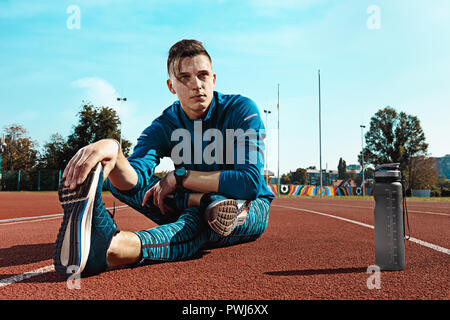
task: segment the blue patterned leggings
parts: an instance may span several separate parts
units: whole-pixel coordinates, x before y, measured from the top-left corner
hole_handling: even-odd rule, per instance
[[[211,248],[227,246],[252,241],[261,236],[266,229],[268,224],[269,212],[269,204],[266,200],[258,199],[252,201],[250,207],[246,220],[244,224],[236,227],[230,235],[223,237],[212,231],[200,212],[198,207],[191,207],[186,209],[181,212],[167,213],[163,216],[158,207],[154,206],[151,198],[142,208],[141,204],[145,194],[145,192],[161,179],[153,175],[149,184],[144,188],[136,193],[130,194],[127,192],[122,192],[112,187],[108,179],[105,183],[116,198],[143,214],[157,224],[158,226],[152,229],[135,232],[140,238],[142,247],[142,260],[174,261],[187,259],[191,257],[203,246],[207,246]]]

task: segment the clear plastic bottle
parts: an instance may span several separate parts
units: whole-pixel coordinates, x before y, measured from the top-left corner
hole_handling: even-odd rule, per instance
[[[401,174],[398,163],[394,164],[387,164],[376,167],[375,172],[375,183],[373,193],[375,201],[374,219],[375,241],[375,263],[382,270],[403,270],[405,267],[405,256],[404,229],[403,208],[402,204],[403,196],[403,188]]]

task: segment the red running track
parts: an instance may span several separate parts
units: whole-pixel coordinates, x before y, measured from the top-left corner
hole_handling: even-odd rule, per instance
[[[155,264],[134,268],[121,268],[79,280],[79,289],[69,289],[66,280],[56,274],[52,268],[53,247],[61,220],[61,210],[56,193],[11,193],[1,192],[0,200],[0,299],[10,300],[15,299],[133,299],[170,300],[176,299],[203,300],[282,300],[339,299],[372,300],[395,299],[433,299],[445,300],[450,298],[449,280],[450,246],[450,202],[408,202],[411,231],[411,235],[416,242],[406,241],[406,270],[397,272],[382,272],[380,276],[380,289],[369,289],[367,268],[374,264],[373,213],[374,202],[367,200],[292,198],[275,199],[270,210],[269,227],[261,238],[253,242],[225,248],[202,250],[192,259],[185,261]],[[117,209],[116,220],[121,229],[134,231],[154,227],[153,223],[128,207]],[[112,206],[112,196],[106,193],[103,198],[107,206]],[[29,219],[16,220],[23,217],[36,217]]]

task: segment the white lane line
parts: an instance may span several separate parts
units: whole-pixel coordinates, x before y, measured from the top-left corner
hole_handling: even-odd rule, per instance
[[[20,282],[27,279],[44,274],[50,272],[54,271],[54,264],[45,266],[35,270],[30,271],[3,279],[0,279],[0,288],[5,287],[14,283]],[[49,215],[34,217],[19,218],[11,219],[5,219],[9,221],[13,220],[34,219],[42,217],[48,217],[50,218],[28,221],[23,221],[1,224],[2,225],[7,225],[15,223],[19,223],[32,222],[48,220],[53,219],[59,218],[64,214],[56,214],[52,215]],[[115,207],[118,209],[128,207],[127,204],[123,206]],[[106,209],[113,209],[112,207]],[[3,221],[5,220],[0,220],[0,222]]]
[[[6,223],[0,224],[0,226],[10,225],[17,224],[27,223],[34,222],[46,221],[50,220],[59,219],[63,216],[62,215],[60,216],[48,218],[44,218],[30,221],[21,221]]]
[[[52,214],[39,216],[27,217],[22,217],[6,219],[0,220],[0,226],[4,225],[8,225],[16,223],[31,222],[42,221],[49,220],[51,219],[44,219],[47,218],[58,218],[63,216],[63,213],[59,213],[55,214]],[[124,205],[122,206],[115,207],[115,209],[121,209],[129,206],[125,205]],[[108,210],[112,210],[114,207],[109,207]],[[40,220],[35,220],[38,219]]]
[[[58,214],[53,214],[37,216],[29,217],[22,217],[6,219],[0,220],[0,223],[7,222],[13,222],[18,221],[35,219],[51,217],[61,216],[64,214],[62,213],[56,213]]]
[[[408,213],[418,213],[435,215],[446,216],[450,216],[450,214],[446,213],[436,212],[420,211],[412,210],[408,209]],[[344,205],[340,204],[322,203],[322,204],[326,205],[342,207],[354,208],[358,208],[369,209],[374,210],[374,207],[358,206]]]
[[[314,211],[306,209],[292,207],[286,206],[274,205],[270,205],[273,207],[281,207],[294,210],[303,211],[320,215],[333,218],[344,221],[359,225],[365,227],[373,229],[375,228],[371,225],[360,222],[353,220],[337,216],[325,213]]]
[[[410,239],[409,240],[418,244],[432,249],[446,254],[449,255],[450,255],[450,249],[444,248],[437,245],[426,242],[416,238],[410,237]]]
[[[0,279],[0,288],[5,287],[11,284],[25,280],[30,278],[50,272],[54,270],[54,266],[53,265],[49,265],[49,266],[42,267],[38,269],[27,272],[3,279]]]
[[[320,204],[324,204],[330,201],[344,203],[355,203],[364,204],[373,203],[376,201],[373,199],[369,200],[349,199],[339,199],[339,197],[335,197],[333,198],[331,197],[327,199],[313,198],[303,198],[303,200],[310,201],[316,201],[322,203]],[[424,202],[418,203],[412,200],[410,200],[407,196],[407,204],[409,207],[419,209],[423,208],[427,209],[431,207],[433,208],[442,209],[449,209],[450,211],[450,206],[441,206],[438,204],[445,203],[450,203],[450,202],[438,202],[434,201]]]
[[[450,214],[445,213],[433,212],[421,211],[409,210],[408,208],[408,212],[417,213],[428,214],[435,215],[446,216],[450,216]]]
[[[358,225],[372,229],[374,229],[374,226],[353,220],[333,215],[306,209],[298,208],[287,206],[276,205],[272,205],[273,207],[277,207],[307,212],[329,217]],[[445,254],[450,255],[450,249],[445,248],[422,240],[411,237],[408,240],[423,246],[424,246]]]

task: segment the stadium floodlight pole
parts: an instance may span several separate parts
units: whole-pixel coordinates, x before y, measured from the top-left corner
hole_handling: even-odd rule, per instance
[[[363,196],[365,196],[365,185],[364,160],[364,151],[363,134],[363,129],[367,127],[363,125],[360,125],[361,131],[361,146],[362,150],[361,154],[362,164],[362,186]]]
[[[120,123],[120,146],[122,146],[122,121],[119,115]],[[117,97],[117,101],[127,101],[127,98],[123,98]],[[120,102],[120,111],[122,111],[122,105]]]
[[[265,146],[265,154],[266,152],[265,159],[265,163],[266,173],[265,171],[266,177],[266,184],[268,184],[268,170],[269,172],[268,163],[268,134],[269,130],[268,121],[268,114],[271,114],[271,111],[265,109],[264,112],[266,115],[266,140],[267,142]]]
[[[280,115],[279,104],[279,89],[280,85],[278,83],[278,93],[277,104],[278,122],[278,160],[278,190],[280,193],[280,186],[281,182],[280,173],[280,123],[279,119],[280,119],[279,113]]]
[[[2,176],[1,173],[1,167],[2,159],[2,155],[6,148],[5,136],[3,132],[1,137],[0,144],[0,181]]]
[[[322,197],[323,180],[322,173],[322,155],[321,136],[321,87],[320,68],[318,71],[319,91],[319,151],[320,165],[319,163],[320,169],[320,197]]]

